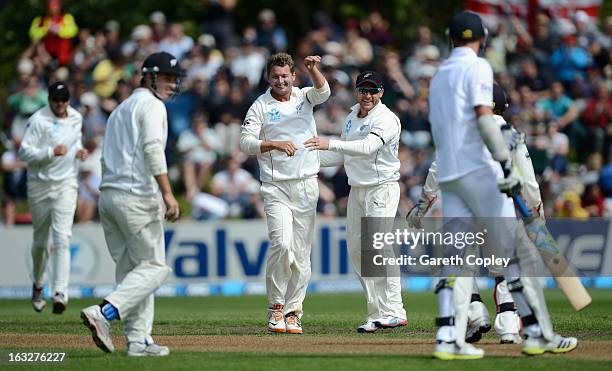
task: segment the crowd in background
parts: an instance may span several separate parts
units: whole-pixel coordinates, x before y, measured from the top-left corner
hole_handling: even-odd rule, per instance
[[[125,40],[119,22],[108,20],[103,29],[92,29],[61,9],[60,0],[50,0],[46,14],[33,20],[30,29],[31,45],[22,53],[6,104],[8,111],[2,136],[3,220],[7,225],[28,220],[27,214],[18,212],[26,197],[25,166],[16,155],[29,116],[46,104],[46,87],[56,81],[66,81],[72,93],[71,105],[83,114],[84,144],[91,156],[80,165],[79,194],[76,217],[78,223],[96,220],[101,171],[100,154],[108,114],[140,84],[139,67],[146,56],[155,51],[166,51],[178,57],[187,74],[182,83],[182,94],[168,102],[169,138],[166,155],[174,188],[181,195],[184,217],[198,220],[222,218],[263,218],[256,159],[239,152],[240,125],[250,104],[268,88],[264,77],[266,57],[278,51],[290,51],[296,62],[297,87],[311,85],[302,62],[306,55],[321,55],[322,70],[330,84],[333,96],[314,112],[320,136],[339,136],[350,107],[355,104],[354,79],[361,70],[373,69],[385,74],[383,102],[399,116],[402,126],[400,150],[402,194],[398,214],[404,215],[418,198],[434,152],[427,118],[429,81],[450,49],[444,36],[435,34],[425,25],[417,26],[417,37],[398,48],[386,19],[376,10],[363,19],[348,19],[339,24],[326,13],[314,14],[312,30],[293,45],[289,45],[284,26],[278,23],[273,9],[261,9],[255,24],[238,31],[232,17],[236,1],[211,2],[200,35],[186,36],[180,19],[168,19],[161,11],[151,13],[148,24],[136,25]],[[543,12],[537,14],[533,31],[517,18],[508,17],[491,26],[485,55],[494,68],[496,80],[506,89],[510,103],[505,119],[526,135],[528,147],[540,183],[546,216],[585,218],[612,215],[612,17],[598,24],[579,11],[569,19],[555,19]],[[349,188],[343,168],[321,168],[318,212],[325,217],[344,216]]]

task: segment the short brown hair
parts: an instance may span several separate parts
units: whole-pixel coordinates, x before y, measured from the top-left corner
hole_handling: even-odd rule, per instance
[[[267,62],[266,67],[266,76],[274,65],[280,67],[289,66],[291,73],[293,73],[295,68],[294,62],[292,58],[289,54],[282,52],[270,56]]]

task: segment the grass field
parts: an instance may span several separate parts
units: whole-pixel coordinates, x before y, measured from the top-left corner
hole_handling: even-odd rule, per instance
[[[42,314],[35,313],[27,300],[0,300],[0,354],[3,359],[0,368],[18,369],[33,366],[38,369],[144,369],[275,369],[282,368],[304,370],[410,369],[414,368],[441,369],[523,369],[528,367],[532,370],[569,369],[610,369],[612,365],[612,290],[592,291],[594,303],[579,314],[574,312],[557,289],[546,292],[557,332],[578,337],[581,342],[578,349],[566,355],[549,355],[542,357],[525,357],[520,354],[520,346],[499,345],[491,331],[481,342],[487,353],[485,360],[444,362],[432,359],[436,297],[431,293],[404,293],[404,301],[410,324],[405,328],[380,331],[375,334],[356,334],[355,329],[364,318],[365,304],[361,294],[312,294],[307,296],[305,304],[304,335],[270,334],[266,331],[266,301],[263,296],[158,298],[156,302],[156,319],[154,334],[157,342],[171,347],[171,356],[163,358],[134,359],[126,357],[121,323],[114,322],[113,332],[117,352],[108,355],[95,348],[87,330],[78,319],[79,309],[99,301],[94,299],[71,300],[69,310],[61,316],[51,314],[50,307]],[[8,351],[51,351],[66,352],[68,361],[62,364],[7,364],[6,360]],[[490,310],[494,311],[489,294],[484,294]]]

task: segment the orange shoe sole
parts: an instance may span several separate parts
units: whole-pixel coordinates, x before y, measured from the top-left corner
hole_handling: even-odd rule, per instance
[[[294,334],[301,334],[304,332],[301,330],[287,330],[287,333]]]
[[[277,333],[284,333],[287,331],[284,329],[273,329],[268,327],[268,331],[270,332]]]

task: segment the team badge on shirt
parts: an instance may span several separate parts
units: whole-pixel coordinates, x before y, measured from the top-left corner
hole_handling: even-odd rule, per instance
[[[270,122],[274,122],[282,120],[281,119],[281,115],[279,111],[275,108],[272,108],[270,112],[268,112],[269,120]]]
[[[296,106],[296,113],[299,114],[301,113],[304,103],[303,101],[301,104],[300,102],[300,104]]]

